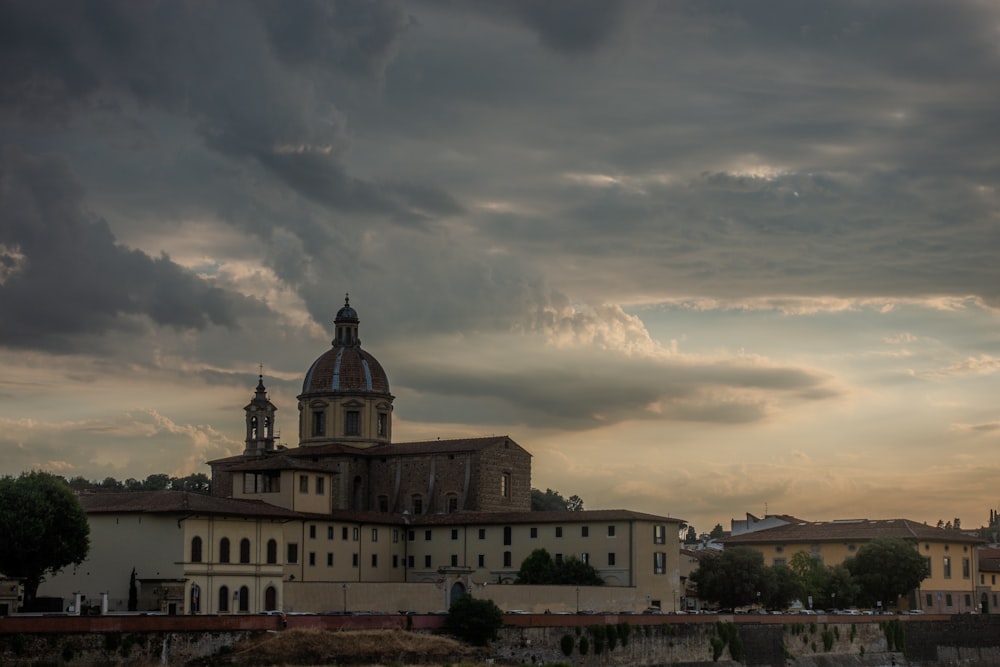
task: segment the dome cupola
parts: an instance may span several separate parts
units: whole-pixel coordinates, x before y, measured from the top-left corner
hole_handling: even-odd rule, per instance
[[[387,376],[378,360],[360,346],[358,315],[346,295],[344,306],[338,311],[335,320],[335,336],[329,349],[313,362],[305,376],[301,394],[298,398],[300,414],[300,445],[340,443],[362,446],[390,442],[392,397]]]

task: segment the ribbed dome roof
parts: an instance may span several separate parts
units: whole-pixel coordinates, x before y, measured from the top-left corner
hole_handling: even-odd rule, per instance
[[[318,358],[311,366],[305,377],[302,390],[303,394],[336,392],[349,393],[365,392],[386,394],[390,393],[388,378],[380,363],[369,353],[358,346],[342,346],[335,343],[333,347]]]
[[[302,393],[307,394],[338,392],[339,393],[368,393],[389,394],[390,390],[387,375],[378,361],[369,353],[361,348],[358,333],[359,318],[357,312],[349,305],[349,297],[345,297],[345,305],[338,311],[335,323],[336,335],[332,343],[332,348],[316,359],[305,376]]]

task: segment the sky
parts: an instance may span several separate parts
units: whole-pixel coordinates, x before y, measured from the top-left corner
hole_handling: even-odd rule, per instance
[[[587,508],[625,508],[682,518],[703,532],[749,514],[790,514],[808,520],[895,518],[983,526],[1000,499],[1000,4],[990,0],[633,1],[204,2],[0,0],[0,475],[38,469],[96,480],[210,472],[204,462],[243,451],[244,407],[262,370],[285,446],[297,445],[297,397],[307,367],[331,345],[333,319],[347,294],[359,314],[361,343],[387,370],[394,398],[394,441],[507,434],[533,454],[532,486],[582,496]]]

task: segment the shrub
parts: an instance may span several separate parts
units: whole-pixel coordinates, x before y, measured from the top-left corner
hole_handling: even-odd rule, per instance
[[[569,656],[571,655],[575,644],[575,640],[574,637],[568,634],[564,634],[562,638],[560,643],[561,645],[561,649],[564,655]]]
[[[618,633],[620,642],[623,647],[627,646],[631,630],[631,626],[627,623],[620,623],[618,626]]]
[[[712,652],[712,656],[713,662],[717,662],[721,656],[725,647],[725,643],[721,639],[717,637],[713,637],[710,641]]]
[[[498,631],[503,626],[503,613],[492,600],[476,599],[466,593],[455,600],[450,607],[446,622],[446,626],[450,632],[460,639],[474,645],[481,646],[496,638]]]
[[[613,651],[616,648],[618,641],[617,629],[615,625],[611,625],[606,627],[606,633],[608,649],[609,651]]]
[[[823,648],[824,646],[824,652],[830,652],[833,646],[834,642],[834,636],[832,632],[828,630],[824,630],[822,634]]]
[[[579,641],[579,646],[578,650],[581,655],[587,655],[589,651],[589,640],[587,636],[582,636]]]

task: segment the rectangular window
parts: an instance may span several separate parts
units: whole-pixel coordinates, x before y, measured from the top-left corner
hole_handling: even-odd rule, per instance
[[[376,554],[371,554],[371,567],[373,568],[377,568],[378,566],[378,555]]]
[[[581,529],[581,537],[585,538],[590,536],[589,535],[589,526],[582,526]]]
[[[422,497],[418,495],[412,496],[412,502],[413,512],[416,516],[422,514],[423,506]]]
[[[399,542],[400,532],[398,528],[394,528],[392,531],[392,541],[394,544]]]
[[[610,524],[607,528],[607,535],[610,539],[610,537],[615,537],[616,533],[616,526]]]
[[[478,539],[482,540],[486,539],[486,530],[487,529],[481,528],[479,529],[478,530]]]
[[[342,529],[342,540],[347,541],[349,533],[348,528],[347,526],[343,526]]]
[[[530,538],[533,539],[537,539],[538,535],[538,528],[536,527],[531,527],[530,530]]]
[[[554,560],[557,565],[561,565],[563,562],[563,554],[561,553],[556,553],[554,556]]]
[[[415,541],[415,530],[409,530],[408,533],[408,541],[412,542]]]
[[[379,511],[385,513],[383,512],[388,512],[388,497],[384,495],[380,495],[378,498],[378,503]]]
[[[925,557],[925,561],[927,576],[929,579],[932,575],[932,559],[929,557]]]
[[[784,557],[777,557],[773,559],[773,565],[780,565],[782,566],[787,565],[787,559]]]
[[[316,525],[310,525],[309,528],[309,538],[311,539],[315,539],[316,537]]]
[[[454,540],[458,540],[459,536],[459,532],[458,529],[452,529],[451,532],[451,539]]]
[[[325,495],[325,478],[321,476],[317,476],[315,482],[316,495]]]
[[[407,557],[407,567],[411,569],[415,567],[415,556],[411,555]]]
[[[425,530],[425,534],[424,537],[425,541],[431,541],[432,539],[432,531],[428,529],[429,530]]]
[[[654,544],[665,544],[666,538],[666,526],[658,524],[654,526]]]
[[[308,562],[309,566],[313,566],[313,568],[316,564],[316,556],[315,552],[309,552],[308,558]]]
[[[424,564],[425,568],[431,568],[432,564],[432,559],[431,555],[425,555],[424,560]]]
[[[360,435],[360,412],[357,410],[347,410],[345,413],[345,435],[352,436]]]
[[[509,551],[503,551],[503,567],[508,568],[512,566],[512,553]]]
[[[949,556],[943,557],[943,578],[950,579],[952,574],[951,571],[951,559]]]
[[[458,509],[458,498],[455,496],[449,496],[448,499],[448,513],[455,513]]]
[[[996,575],[991,575],[991,585],[995,585],[997,583],[996,580]]]
[[[325,435],[326,430],[325,421],[326,416],[324,410],[314,410],[312,413],[312,435],[315,437],[320,437]]]
[[[377,436],[384,437],[388,435],[388,417],[387,413],[379,412],[377,417]]]
[[[287,563],[292,564],[298,563],[298,543],[289,543],[287,546]]]
[[[479,569],[480,568],[484,568],[485,566],[485,555],[483,554],[479,554],[477,560]]]
[[[309,492],[309,479],[308,475],[299,475],[299,492],[304,494]]]
[[[501,474],[501,496],[504,498],[510,498],[510,488],[511,476],[509,472],[505,472]]]
[[[358,542],[360,539],[360,528],[358,527],[353,527],[352,534],[353,541]]]
[[[327,565],[328,567],[332,567],[334,563],[334,555],[332,552],[328,552],[327,555]]]
[[[458,565],[458,555],[453,553],[450,557],[451,568],[452,567],[457,567]]]
[[[378,541],[378,529],[376,528],[372,528],[371,531],[371,542],[374,543]]]
[[[927,593],[926,596],[926,605],[928,608],[933,607],[933,597],[931,593]]]
[[[607,562],[608,566],[616,566],[616,556],[615,552],[608,552],[607,557]]]
[[[589,564],[589,561],[590,557],[588,552],[582,552],[580,556],[580,558],[581,562],[585,564]]]
[[[666,552],[654,552],[654,574],[658,575],[662,575],[666,573]]]
[[[359,554],[357,553],[353,553],[352,556],[352,565],[355,569],[359,567]]]
[[[555,537],[560,539],[563,535],[563,529],[561,526],[557,526],[556,528],[555,526]]]
[[[334,538],[334,527],[332,526],[328,526],[327,529],[327,539],[329,540],[333,540]]]
[[[971,607],[971,595],[966,593],[965,595],[964,593],[964,603],[967,609]]]
[[[399,566],[399,556],[397,555],[393,555],[392,560],[392,568],[397,569]]]
[[[971,571],[970,560],[969,558],[963,558],[962,563],[962,567],[963,579],[969,579],[971,575]]]
[[[945,604],[948,608],[949,607],[953,606],[952,594],[951,593],[947,593],[945,597]]]
[[[503,531],[503,545],[512,545],[512,526],[504,526]]]

